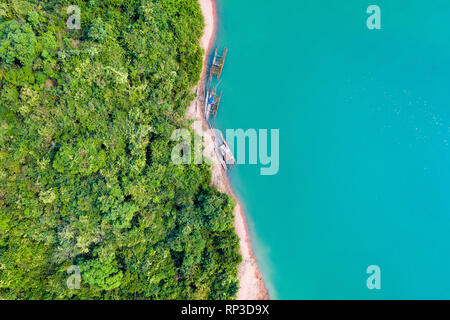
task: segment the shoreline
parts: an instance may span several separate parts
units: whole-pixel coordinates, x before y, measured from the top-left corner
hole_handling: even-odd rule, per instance
[[[237,300],[269,300],[269,295],[258,267],[256,258],[252,250],[246,218],[239,200],[233,191],[226,173],[222,167],[216,154],[213,134],[211,131],[202,114],[202,110],[198,110],[197,99],[190,104],[187,114],[187,117],[196,121],[193,126],[195,132],[204,138],[204,156],[212,160],[212,184],[220,191],[226,193],[232,197],[236,204],[233,214],[235,218],[234,225],[236,233],[239,238],[240,248],[239,250],[242,257],[242,261],[238,268],[239,290],[237,294]],[[198,0],[204,17],[205,23],[204,32],[201,41],[201,46],[204,50],[203,63],[203,67],[199,84],[196,89],[198,91],[202,85],[206,75],[208,63],[208,55],[215,40],[217,19],[217,9],[215,0]]]

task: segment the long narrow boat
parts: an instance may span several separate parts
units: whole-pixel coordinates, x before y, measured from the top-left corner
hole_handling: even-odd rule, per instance
[[[209,103],[211,95],[209,89],[204,90],[206,91],[204,107],[204,113],[206,121],[208,121],[210,114],[211,108],[211,104]]]
[[[228,49],[226,47],[223,52],[222,56],[218,56],[218,49],[216,48],[214,56],[211,67],[209,73],[209,81],[211,81],[214,75],[215,76],[219,79],[223,70]]]
[[[219,159],[225,171],[229,169],[229,167],[234,167],[236,163],[234,156],[231,151],[221,131],[217,130],[214,130],[215,139],[216,151]]]
[[[220,104],[222,93],[222,91],[218,96],[215,88],[211,89],[210,90],[207,86],[205,89],[206,94],[205,97],[204,112],[205,118],[208,122],[211,116],[211,115],[215,118],[217,115],[218,109]]]

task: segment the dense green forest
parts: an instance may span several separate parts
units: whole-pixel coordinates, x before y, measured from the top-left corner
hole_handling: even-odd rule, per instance
[[[172,132],[178,128],[189,128],[190,124],[185,118],[186,109],[193,97],[191,90],[200,77],[202,51],[199,44],[204,22],[197,0],[0,0],[0,299],[234,299],[238,287],[237,266],[241,259],[238,250],[238,240],[233,227],[233,200],[211,187],[210,165],[174,165],[171,160],[171,151],[177,142],[171,141]],[[72,30],[67,25],[69,5],[79,6],[81,13],[81,28]],[[68,268],[74,265],[81,271],[80,289],[68,289]]]

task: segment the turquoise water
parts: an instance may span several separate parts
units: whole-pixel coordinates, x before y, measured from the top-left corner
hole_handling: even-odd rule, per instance
[[[231,173],[232,184],[243,202],[249,221],[257,258],[273,299],[435,299],[450,298],[450,175],[450,78],[450,4],[448,0],[419,1],[307,0],[267,1],[220,0],[218,4],[220,22],[217,45],[230,48],[221,84],[224,94],[216,123],[220,129],[233,128],[280,129],[280,172],[274,176],[261,176],[258,165],[241,165]],[[382,16],[382,30],[368,30],[366,8],[372,4],[380,5]],[[370,264],[381,267],[381,290],[368,290],[366,269]]]

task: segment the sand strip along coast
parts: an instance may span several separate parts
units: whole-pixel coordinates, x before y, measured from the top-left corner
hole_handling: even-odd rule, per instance
[[[235,220],[234,225],[238,236],[240,240],[240,251],[242,258],[242,263],[238,266],[240,284],[237,299],[240,300],[260,300],[269,299],[269,295],[259,271],[256,259],[252,251],[246,219],[241,204],[231,188],[228,178],[225,171],[220,163],[215,150],[214,135],[210,129],[203,116],[203,110],[198,104],[197,98],[190,106],[188,110],[187,117],[191,119],[196,120],[193,128],[198,135],[203,137],[204,141],[204,156],[212,160],[212,184],[220,191],[226,193],[233,197],[237,204],[234,211]],[[208,54],[214,42],[217,18],[216,9],[216,4],[214,0],[199,0],[201,8],[205,21],[205,26],[204,33],[201,39],[201,46],[204,50],[204,55],[203,59],[204,63],[200,82],[198,87],[194,89],[198,92],[203,92],[204,82],[206,75]]]

